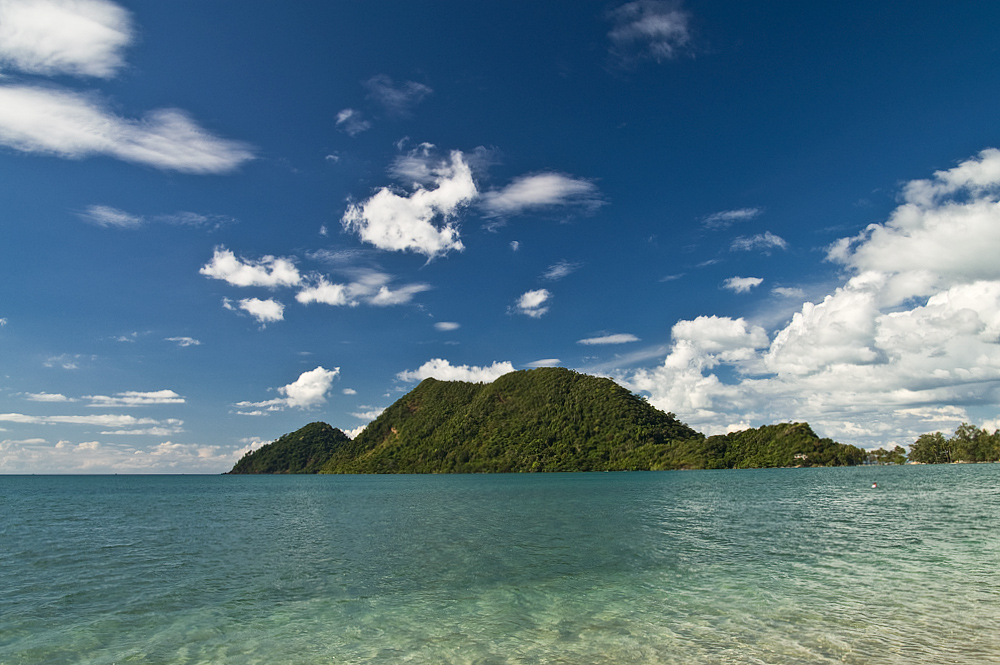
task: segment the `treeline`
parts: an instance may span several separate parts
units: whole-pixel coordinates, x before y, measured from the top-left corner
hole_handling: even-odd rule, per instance
[[[916,463],[935,464],[959,462],[973,463],[978,462],[1000,462],[1000,430],[995,430],[992,434],[985,430],[963,422],[955,431],[953,436],[947,439],[942,432],[923,434],[911,445],[908,456],[909,461]]]

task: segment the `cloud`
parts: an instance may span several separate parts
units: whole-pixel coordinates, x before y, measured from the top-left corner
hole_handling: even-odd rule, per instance
[[[27,393],[26,398],[31,401],[42,402],[70,402],[74,400],[61,394],[54,394],[43,392],[39,393]]]
[[[175,337],[165,338],[165,341],[175,342],[178,346],[182,347],[186,347],[199,345],[202,343],[198,340],[190,337],[184,336],[179,337]]]
[[[530,210],[558,206],[576,205],[592,210],[604,204],[596,185],[590,181],[576,178],[560,173],[540,173],[518,177],[504,189],[485,192],[482,198],[481,207],[487,216],[505,216],[521,214]]]
[[[536,368],[541,367],[555,367],[560,365],[561,363],[560,359],[556,358],[549,358],[547,359],[542,359],[527,363],[528,367]]]
[[[324,403],[335,379],[340,374],[340,367],[335,367],[331,371],[319,366],[314,369],[304,372],[293,382],[277,389],[283,397],[257,402],[244,401],[234,405],[240,408],[252,408],[256,409],[265,408],[270,411],[281,411],[288,407],[297,408],[303,410],[311,409]],[[266,415],[260,411],[242,412],[238,415]]]
[[[302,373],[296,381],[278,389],[281,394],[285,395],[288,406],[301,409],[309,409],[324,403],[334,380],[339,373],[339,368],[328,370],[319,366],[312,370]]]
[[[758,286],[763,282],[763,278],[751,277],[733,277],[725,280],[723,284],[723,288],[738,293],[747,293],[753,288]]]
[[[238,308],[248,313],[263,325],[264,324],[283,320],[284,305],[279,301],[272,299],[263,300],[256,298],[241,299],[238,303]],[[224,306],[228,309],[234,309],[228,300],[224,300]]]
[[[689,14],[680,9],[680,3],[652,0],[639,0],[624,4],[608,14],[614,25],[608,36],[612,43],[611,53],[626,63],[636,59],[652,59],[658,62],[674,58],[685,51],[691,40],[689,25]]]
[[[805,293],[803,289],[795,287],[774,287],[771,292],[778,296],[786,298],[805,298]]]
[[[83,398],[91,401],[90,407],[128,407],[171,404],[185,404],[185,399],[172,390],[161,390],[159,391],[145,392],[129,391],[118,393],[114,396],[105,396],[101,395],[85,396]]]
[[[296,295],[296,300],[302,304],[321,303],[336,306],[356,306],[361,303],[377,306],[392,306],[410,303],[415,295],[431,289],[430,285],[418,283],[405,285],[397,289],[393,289],[388,286],[392,279],[390,275],[373,270],[353,270],[354,281],[347,284],[331,283],[323,275],[313,277],[311,285],[304,288]]]
[[[561,261],[550,266],[542,276],[543,279],[554,281],[564,278],[581,267],[581,264],[577,263],[571,263],[567,261]]]
[[[509,246],[513,252],[517,252],[520,248],[520,242],[516,240],[510,242]]]
[[[499,362],[495,361],[492,365],[480,367],[467,365],[453,366],[447,360],[436,358],[426,362],[416,370],[400,372],[397,376],[400,380],[407,382],[421,381],[428,378],[433,378],[444,381],[460,381],[478,383],[488,383],[503,375],[514,371],[514,367],[509,361]]]
[[[350,136],[353,137],[365,131],[371,127],[371,123],[364,119],[361,112],[350,108],[346,108],[337,113],[336,126]],[[335,161],[339,161],[339,157],[333,156]]]
[[[389,115],[402,116],[408,115],[413,106],[421,101],[433,92],[431,88],[423,84],[411,81],[395,84],[390,77],[383,75],[376,75],[363,84],[368,91],[368,96],[384,108]]]
[[[782,249],[787,249],[787,242],[780,237],[769,232],[763,234],[759,234],[752,236],[741,236],[733,240],[730,247],[731,251],[745,251],[760,250],[766,253],[775,248]]]
[[[0,5],[0,62],[27,73],[49,75],[63,74],[111,78],[124,64],[121,51],[131,42],[133,31],[129,13],[114,3],[97,0],[1,0]]]
[[[849,271],[846,282],[818,302],[805,302],[788,323],[770,335],[741,319],[715,318],[679,322],[673,328],[673,345],[662,366],[621,374],[633,389],[648,391],[652,404],[672,410],[700,429],[720,431],[735,421],[775,422],[792,419],[807,420],[825,435],[866,446],[909,444],[921,433],[970,420],[968,408],[995,406],[1000,398],[1000,267],[995,260],[1000,248],[1000,151],[987,150],[955,167],[904,185],[901,203],[884,223],[869,226],[862,234],[836,242],[828,256]]]
[[[539,318],[545,314],[549,308],[545,303],[551,300],[552,295],[547,289],[539,289],[526,292],[519,298],[514,308],[515,312],[529,316],[533,318]]]
[[[24,152],[47,154],[74,159],[97,155],[104,155],[161,169],[200,174],[229,172],[254,156],[246,144],[215,137],[200,127],[183,111],[176,109],[160,109],[149,113],[141,120],[125,119],[113,114],[92,96],[54,88],[10,85],[0,87],[0,144]]]
[[[268,255],[256,261],[237,258],[233,252],[223,247],[216,247],[211,261],[200,269],[199,273],[208,277],[225,281],[239,287],[260,286],[272,288],[282,286],[297,286],[302,282],[302,278],[292,260]]]
[[[345,395],[356,395],[357,391],[351,388],[344,388],[341,392]]]
[[[610,334],[602,336],[582,339],[576,343],[584,345],[615,345],[636,342],[641,340],[633,334]]]
[[[180,428],[184,421],[173,419],[161,421],[149,418],[138,418],[127,415],[104,414],[80,416],[36,416],[14,413],[0,414],[0,422],[11,422],[25,424],[40,424],[44,425],[59,424],[87,425],[105,427],[117,427],[122,428],[148,425],[159,426],[168,426],[173,429]]]
[[[456,330],[460,328],[460,324],[453,322],[437,322],[434,324],[434,328],[439,331],[446,332],[452,331]]]
[[[145,220],[143,218],[109,206],[99,205],[94,205],[88,207],[81,215],[85,220],[98,226],[106,228],[110,227],[123,229],[128,228],[137,228],[143,225]]]
[[[140,448],[130,445],[93,440],[76,443],[64,439],[52,445],[44,439],[0,440],[0,473],[161,473],[165,471],[181,473],[217,473],[228,470],[244,453],[247,447],[232,447],[163,441],[149,448]]]
[[[464,247],[453,219],[460,209],[476,197],[477,191],[470,168],[459,151],[452,151],[449,161],[440,161],[433,170],[433,188],[426,188],[418,183],[411,194],[400,194],[385,186],[363,203],[349,205],[342,218],[342,224],[347,231],[357,233],[362,240],[380,249],[392,251],[410,251],[427,256],[429,260],[453,250],[461,251]],[[433,223],[440,218],[440,224]]]
[[[702,223],[706,228],[715,229],[724,229],[736,223],[752,219],[760,215],[764,211],[760,208],[744,208],[717,212],[709,215],[702,219]]]

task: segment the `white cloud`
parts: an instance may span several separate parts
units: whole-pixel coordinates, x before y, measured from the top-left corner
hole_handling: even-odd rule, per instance
[[[654,0],[639,0],[625,4],[610,12],[609,17],[615,25],[608,34],[612,44],[612,53],[623,60],[628,61],[638,58],[651,58],[658,62],[676,57],[686,49],[691,39],[688,13],[680,9],[680,3]]]
[[[92,440],[75,443],[64,439],[55,444],[37,438],[19,441],[13,440],[0,441],[0,473],[161,473],[165,472],[216,473],[228,470],[246,451],[242,448],[163,441],[149,448]]]
[[[376,75],[364,83],[370,98],[380,104],[390,115],[406,116],[414,106],[433,92],[431,88],[423,84],[411,81],[395,84],[390,77],[383,75]]]
[[[581,264],[577,263],[573,263],[566,261],[561,261],[550,266],[542,276],[543,279],[554,281],[564,278],[580,268]]]
[[[460,324],[453,322],[437,322],[434,324],[434,328],[439,331],[446,332],[452,331],[456,330],[460,328]]]
[[[241,299],[238,303],[240,309],[247,312],[256,319],[259,323],[264,324],[283,320],[284,305],[280,302],[273,299],[262,300],[257,298],[249,298],[245,299]]]
[[[393,278],[387,274],[373,270],[352,270],[354,280],[347,284],[330,283],[324,276],[313,276],[311,285],[300,290],[295,299],[302,304],[321,303],[336,306],[356,306],[361,303],[377,306],[392,306],[410,303],[415,295],[431,289],[430,285],[417,283],[405,285],[395,289],[388,287]]]
[[[331,390],[334,379],[338,376],[340,369],[336,368],[329,370],[319,366],[312,370],[302,373],[296,381],[278,389],[279,393],[285,395],[288,406],[301,409],[308,409],[326,402],[326,394]]]
[[[185,399],[172,390],[161,390],[149,392],[128,391],[117,393],[113,397],[101,395],[85,396],[83,398],[91,401],[90,407],[128,407],[171,404],[185,404]]]
[[[741,236],[733,240],[730,249],[733,251],[745,251],[760,250],[766,253],[773,249],[787,249],[787,242],[782,238],[770,232],[763,233],[752,236]]]
[[[773,287],[772,293],[781,297],[788,298],[805,298],[805,293],[803,289],[795,287]]]
[[[357,391],[351,388],[344,388],[342,391],[343,394],[348,396],[357,394]]]
[[[96,155],[104,155],[161,169],[200,174],[229,172],[254,156],[246,144],[213,136],[200,127],[183,111],[176,109],[156,109],[141,120],[125,119],[113,114],[92,96],[53,88],[9,85],[0,87],[0,144],[25,152],[48,154],[75,159]]]
[[[378,417],[384,412],[385,408],[379,408],[361,412],[352,412],[351,415],[357,418],[367,421],[372,421]]]
[[[555,367],[560,365],[561,363],[560,359],[556,358],[549,358],[547,359],[542,359],[527,363],[528,367],[536,368],[541,367]]]
[[[499,362],[495,361],[492,365],[482,367],[465,365],[453,366],[446,360],[438,358],[428,361],[416,370],[400,372],[397,376],[400,380],[408,382],[422,381],[427,378],[433,378],[445,381],[460,381],[476,383],[488,383],[503,375],[514,371],[514,367],[509,361]]]
[[[723,284],[723,288],[738,293],[747,293],[753,288],[758,286],[763,282],[763,278],[749,277],[733,277],[725,280]]]
[[[348,297],[348,285],[329,283],[325,277],[319,276],[314,281],[312,285],[304,288],[296,295],[296,300],[302,304],[319,303],[336,306],[347,305],[356,305],[358,302],[351,302]]]
[[[433,171],[434,187],[429,189],[418,184],[412,193],[402,196],[386,186],[362,203],[349,205],[341,220],[345,230],[357,233],[361,240],[384,250],[397,251],[413,251],[432,259],[453,250],[461,251],[464,247],[453,219],[461,207],[473,200],[478,195],[471,171],[461,152],[453,150],[449,162],[440,162]],[[435,225],[436,218],[441,220],[440,225]]]
[[[131,41],[133,32],[129,13],[114,3],[99,0],[0,0],[0,61],[26,73],[49,75],[64,74],[111,78],[123,64],[122,51]]]
[[[635,342],[641,340],[633,334],[610,334],[602,336],[582,339],[576,343],[584,345],[615,345]]]
[[[180,420],[172,419],[161,421],[149,418],[138,418],[127,415],[105,414],[78,416],[37,416],[14,413],[0,414],[0,422],[11,422],[25,424],[41,424],[45,425],[60,424],[88,425],[92,426],[128,428],[149,425],[160,426],[165,425],[178,428],[184,423]]]
[[[297,286],[302,282],[302,278],[292,260],[268,255],[256,261],[237,258],[232,251],[222,247],[216,247],[211,261],[200,269],[199,273],[208,277],[225,281],[235,286],[245,287],[252,286],[274,287],[285,286]]]
[[[364,118],[361,112],[350,108],[346,108],[337,113],[336,126],[349,135],[353,137],[365,131],[371,127],[371,123]],[[334,156],[334,161],[339,161],[339,157]]]
[[[850,270],[850,279],[819,302],[805,302],[789,323],[768,336],[742,320],[719,318],[682,321],[675,325],[673,347],[662,366],[622,376],[633,389],[648,390],[653,404],[676,412],[700,429],[720,431],[735,421],[773,422],[806,419],[825,435],[868,447],[911,443],[921,432],[946,429],[970,418],[968,407],[997,404],[1000,387],[1000,265],[995,261],[1000,245],[1000,151],[989,150],[927,180],[914,181],[903,188],[903,201],[884,224],[870,226],[862,235],[835,243],[829,256]],[[722,364],[735,373],[715,371]]]
[[[760,208],[740,208],[742,209],[727,210],[714,213],[707,216],[703,219],[703,225],[708,228],[715,229],[720,229],[727,228],[733,224],[755,218],[764,211]]]
[[[184,336],[176,337],[165,338],[165,341],[175,342],[178,346],[183,347],[196,346],[202,343],[198,340],[190,337]]]
[[[534,209],[556,206],[579,205],[592,210],[604,204],[596,186],[591,181],[576,178],[560,173],[540,173],[518,177],[502,190],[488,191],[483,194],[481,206],[487,216],[497,216],[516,215]]]
[[[517,252],[520,248],[520,242],[516,240],[510,242],[510,247],[513,252]]]
[[[514,308],[514,312],[526,315],[535,318],[539,318],[545,314],[549,308],[545,303],[551,300],[552,295],[547,289],[538,289],[529,291],[520,296]]]
[[[64,395],[56,393],[56,394],[43,392],[39,393],[29,393],[25,396],[29,401],[44,402],[67,402],[76,401]]]
[[[85,220],[98,226],[104,227],[125,228],[136,228],[141,227],[145,220],[143,218],[109,206],[99,205],[94,205],[88,207],[81,215]]]

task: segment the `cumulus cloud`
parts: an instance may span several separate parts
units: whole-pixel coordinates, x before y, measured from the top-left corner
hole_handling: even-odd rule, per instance
[[[330,371],[319,365],[315,369],[304,372],[293,382],[277,389],[283,397],[257,402],[243,401],[234,405],[240,408],[251,408],[258,409],[265,408],[271,411],[280,411],[287,407],[297,408],[303,410],[308,410],[325,403],[334,381],[341,371],[337,366]],[[241,411],[239,415],[264,415],[264,412],[256,411],[245,412]]]
[[[388,187],[384,187],[362,203],[349,205],[342,218],[342,224],[347,231],[357,233],[362,240],[380,249],[392,251],[410,251],[427,256],[429,260],[453,250],[461,251],[464,247],[459,237],[459,232],[454,220],[459,210],[478,195],[470,168],[460,151],[452,151],[449,161],[442,161],[434,167],[432,188],[417,184],[410,194],[399,193]]]
[[[371,127],[371,123],[364,118],[361,112],[350,108],[346,108],[338,112],[336,119],[336,126],[342,131],[353,137],[365,131]],[[334,162],[340,159],[335,157]]]
[[[582,339],[576,343],[586,345],[615,345],[636,342],[639,338],[631,334],[610,334],[601,336]]]
[[[352,270],[354,279],[349,283],[330,283],[325,276],[313,276],[310,285],[300,290],[295,299],[302,304],[319,303],[337,306],[356,306],[362,303],[374,306],[392,306],[410,303],[416,294],[429,290],[430,286],[426,284],[416,283],[393,288],[389,286],[393,278],[389,275],[375,270]]]
[[[702,223],[706,228],[715,229],[722,229],[727,228],[736,223],[752,219],[760,215],[764,211],[760,208],[743,208],[713,213],[703,218]]]
[[[397,84],[389,77],[385,75],[377,75],[365,82],[363,86],[367,89],[369,98],[375,101],[389,114],[399,116],[407,116],[413,107],[434,91],[428,86],[417,82],[409,81]]]
[[[140,120],[122,118],[111,112],[93,96],[55,88],[9,85],[0,87],[0,144],[23,152],[40,153],[75,159],[98,155],[104,155],[161,169],[200,174],[229,172],[254,156],[250,148],[242,143],[216,137],[200,127],[183,111],[176,109],[161,109],[153,111]]]
[[[169,404],[185,404],[185,399],[174,391],[169,389],[157,391],[147,392],[129,391],[117,393],[113,396],[95,395],[82,397],[91,402],[90,407],[130,407]]]
[[[64,74],[110,78],[124,65],[122,51],[131,42],[133,31],[129,13],[114,3],[101,0],[1,0],[0,5],[0,63],[27,73],[49,75]]]
[[[723,288],[738,293],[747,293],[753,288],[758,286],[763,282],[763,278],[749,277],[733,277],[725,280],[723,284]]]
[[[508,361],[500,362],[495,361],[489,366],[480,367],[467,365],[453,366],[448,360],[436,358],[426,362],[416,370],[400,372],[397,376],[401,381],[412,382],[421,381],[428,378],[433,378],[445,381],[461,381],[477,383],[488,383],[505,374],[515,371],[512,363]]]
[[[265,256],[259,260],[250,260],[237,258],[232,251],[222,247],[216,247],[211,261],[200,269],[199,273],[208,277],[225,281],[232,285],[241,287],[260,286],[272,288],[282,286],[297,286],[303,281],[292,259]]]
[[[995,263],[1000,240],[1000,151],[987,150],[955,167],[903,186],[902,201],[885,223],[869,226],[861,235],[839,241],[830,248],[829,257],[847,269],[848,281],[818,302],[805,302],[789,323],[770,335],[741,319],[703,317],[674,325],[673,345],[662,366],[622,375],[633,389],[649,391],[652,404],[675,411],[702,430],[721,431],[736,421],[774,422],[788,419],[807,420],[828,436],[867,446],[908,444],[925,431],[946,429],[970,418],[967,408],[996,404],[1000,394],[1000,264]]]
[[[733,240],[730,247],[731,251],[748,251],[759,250],[767,253],[774,249],[787,249],[787,242],[782,238],[770,232],[763,233],[752,236],[741,236]]]
[[[595,184],[587,180],[576,178],[560,173],[540,173],[518,177],[503,189],[484,192],[482,199],[481,206],[486,216],[505,216],[521,214],[530,210],[558,206],[576,205],[592,210],[600,206],[604,203]]]
[[[263,300],[256,298],[249,298],[238,301],[238,308],[248,313],[262,325],[273,322],[282,321],[284,317],[284,305],[279,301],[272,299]],[[223,303],[229,309],[233,309],[228,300]]]
[[[545,314],[549,308],[545,303],[551,300],[552,294],[546,289],[538,289],[529,291],[520,296],[513,309],[514,312],[526,315],[535,318],[539,318]]]
[[[675,58],[687,49],[691,39],[688,13],[680,8],[680,3],[655,0],[637,0],[625,4],[611,11],[608,16],[614,25],[608,35],[612,43],[611,53],[624,61],[639,59],[652,59],[658,62]]]

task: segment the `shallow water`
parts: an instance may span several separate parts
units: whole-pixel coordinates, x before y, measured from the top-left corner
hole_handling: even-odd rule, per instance
[[[1000,663],[1000,465],[478,476],[0,476],[0,664],[275,664],[364,663],[490,664],[849,663]]]

